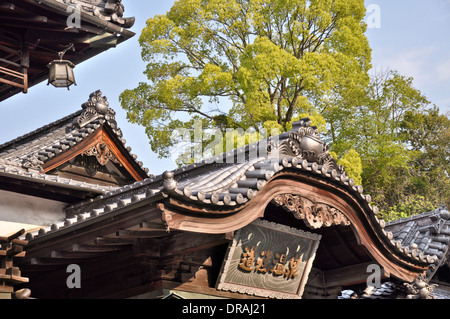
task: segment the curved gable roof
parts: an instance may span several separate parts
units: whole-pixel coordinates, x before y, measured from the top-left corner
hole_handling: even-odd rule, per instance
[[[148,177],[148,169],[143,167],[143,163],[137,160],[137,156],[131,153],[131,148],[126,145],[126,141],[115,119],[115,112],[109,107],[106,97],[102,96],[101,90],[90,94],[89,100],[82,105],[82,109],[77,111],[72,114],[37,129],[27,134],[0,145],[0,171],[11,176],[25,177],[39,181],[47,180],[64,185],[72,185],[106,191],[115,189],[117,187],[107,186],[101,186],[91,182],[71,180],[47,174],[48,171],[75,156],[84,150],[82,145],[89,146],[93,143],[96,135],[107,135],[117,153],[122,154],[128,169],[132,171],[136,180],[141,180]]]
[[[328,153],[328,146],[321,141],[315,127],[311,127],[309,119],[303,119],[294,125],[292,131],[201,162],[183,167],[109,192],[95,198],[72,205],[65,210],[71,222],[62,222],[47,229],[27,236],[32,245],[83,227],[112,216],[131,214],[135,208],[156,207],[161,215],[161,229],[217,234],[230,232],[242,228],[256,219],[264,216],[264,210],[270,202],[279,205],[291,212],[299,219],[303,219],[310,228],[318,228],[338,224],[351,225],[358,240],[384,268],[386,272],[404,280],[410,281],[438,260],[437,256],[426,254],[419,249],[412,249],[393,237],[392,233],[385,229],[386,223],[377,217],[378,209],[370,205],[371,197],[363,193],[363,189],[353,181]]]

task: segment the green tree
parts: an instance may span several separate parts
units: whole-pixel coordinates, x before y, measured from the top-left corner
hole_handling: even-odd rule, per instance
[[[411,173],[411,182],[410,189],[416,194],[432,202],[436,204],[444,204],[450,208],[450,120],[449,113],[445,114],[441,114],[438,107],[434,106],[421,112],[417,112],[410,111],[406,113],[400,127],[400,132],[408,146],[419,154],[411,164],[412,168]]]
[[[126,90],[120,96],[122,107],[127,110],[129,121],[145,126],[152,149],[161,156],[168,156],[168,150],[175,142],[169,138],[174,128],[191,128],[193,116],[206,122],[205,128],[253,128],[257,133],[263,128],[277,127],[281,131],[288,130],[293,120],[303,113],[318,113],[314,102],[330,95],[336,87],[347,88],[367,85],[369,78],[367,73],[371,66],[371,51],[365,34],[366,26],[364,22],[365,8],[362,0],[180,0],[164,15],[159,15],[149,19],[139,39],[142,50],[142,58],[147,64],[145,72],[149,82],[139,84],[138,88]]]
[[[356,87],[337,92],[321,105],[322,113],[328,125],[326,139],[335,153],[338,160],[352,148],[361,156],[362,169],[361,178],[365,191],[371,195],[375,204],[379,206],[386,219],[390,219],[433,209],[443,203],[448,203],[450,195],[449,190],[449,121],[448,116],[440,114],[438,109],[418,90],[413,86],[413,78],[402,75],[394,71],[383,71],[372,74],[370,85],[363,87]],[[351,170],[355,165],[350,162],[343,166]]]
[[[331,151],[331,155],[337,160],[337,165],[342,165],[345,169],[349,177],[353,179],[357,185],[362,185],[362,176],[361,178],[363,168],[361,158],[357,151],[350,149],[344,154],[340,158],[335,152]]]

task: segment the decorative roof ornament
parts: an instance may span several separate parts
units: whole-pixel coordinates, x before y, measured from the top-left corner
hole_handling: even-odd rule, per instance
[[[322,142],[320,135],[318,133],[317,127],[311,125],[311,120],[308,118],[303,118],[293,124],[292,130],[289,133],[288,139],[281,142],[278,148],[279,156],[285,155],[295,157],[299,159],[303,159],[321,165],[326,169],[332,170],[334,169],[340,173],[344,173],[344,169],[341,165],[337,165],[336,160],[332,158],[329,152],[329,146]]]
[[[39,172],[43,171],[43,167],[40,165],[44,163],[44,162],[38,159],[36,154],[31,154],[33,155],[28,155],[22,162],[22,167],[26,168],[29,171],[34,171]]]
[[[338,209],[323,203],[316,203],[305,197],[297,195],[287,194],[280,194],[273,199],[272,201],[275,205],[280,206],[289,212],[293,213],[294,217],[301,220],[304,220],[307,226],[312,229],[317,229],[323,227],[329,227],[333,225],[337,225],[350,226],[350,220],[340,211]]]
[[[103,143],[97,143],[97,144],[93,146],[87,150],[82,153],[84,155],[97,157],[96,158],[99,164],[103,166],[105,165],[110,161],[111,161],[120,165],[121,165],[120,161],[118,160],[116,156],[112,153],[107,144]]]
[[[407,299],[437,299],[432,294],[434,288],[438,285],[434,284],[429,284],[427,280],[422,275],[418,275],[412,283],[404,283],[404,285],[406,289],[407,295]]]

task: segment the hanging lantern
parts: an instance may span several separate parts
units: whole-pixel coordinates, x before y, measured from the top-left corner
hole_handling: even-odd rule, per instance
[[[76,66],[70,61],[62,59],[64,54],[67,50],[73,46],[73,45],[63,51],[58,53],[60,59],[52,61],[47,66],[49,69],[49,75],[48,84],[51,84],[56,87],[65,87],[69,90],[70,85],[76,84],[74,76],[73,69]]]

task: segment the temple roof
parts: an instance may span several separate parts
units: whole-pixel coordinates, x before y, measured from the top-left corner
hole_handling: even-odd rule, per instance
[[[371,205],[371,195],[364,194],[362,186],[355,184],[342,167],[337,165],[334,159],[329,155],[328,146],[321,141],[316,128],[311,126],[311,121],[306,118],[295,123],[291,131],[200,162],[176,169],[105,193],[94,198],[73,204],[66,209],[67,219],[34,233],[27,234],[27,240],[33,245],[38,243],[106,219],[110,216],[124,214],[138,207],[149,207],[163,201],[159,206],[161,210],[161,229],[194,231],[216,234],[231,231],[255,219],[243,211],[252,205],[261,205],[255,200],[259,193],[268,195],[269,189],[268,184],[274,185],[283,184],[283,178],[291,176],[302,179],[317,186],[311,190],[322,188],[353,201],[360,211],[353,219],[357,218],[358,227],[366,228],[362,232],[369,232],[368,239],[380,245],[379,251],[394,262],[402,259],[406,268],[413,267],[427,267],[439,261],[435,251],[423,250],[423,247],[410,247],[409,243],[403,244],[386,226],[385,221],[377,217],[378,211],[377,207]],[[296,218],[303,219],[309,228],[317,229],[323,226],[338,225],[349,225],[350,221],[337,209],[311,203],[312,210],[305,213],[305,207],[295,203],[296,198],[275,197],[271,202],[293,212],[300,209],[302,216],[297,212]],[[182,221],[177,220],[181,215]]]
[[[84,12],[88,14],[101,19],[121,26],[125,28],[129,28],[133,26],[135,19],[134,17],[124,17],[124,7],[121,0],[57,0],[58,2],[66,4],[75,7]]]
[[[84,180],[73,178],[66,178],[52,173],[52,169],[59,166],[79,154],[85,152],[87,147],[100,141],[102,137],[95,137],[101,133],[109,136],[120,149],[115,152],[123,152],[123,157],[138,176],[135,180],[140,180],[148,177],[148,169],[143,167],[143,163],[137,160],[137,156],[131,152],[131,148],[127,145],[122,133],[115,119],[115,112],[110,108],[106,97],[102,96],[100,90],[90,94],[89,101],[83,104],[81,109],[65,117],[37,129],[31,132],[0,145],[0,175],[16,178],[26,178],[31,181],[51,183],[55,185],[88,189],[101,193],[116,189],[118,185],[100,185],[94,181]],[[112,160],[118,161],[109,150],[105,155]],[[94,149],[96,157],[101,155]]]
[[[129,29],[134,23],[134,18],[123,17],[124,7],[120,0],[21,0],[3,2],[0,9],[0,102],[20,92],[27,93],[29,88],[48,79],[49,70],[47,65],[53,61],[59,59],[59,53],[64,52],[64,60],[68,60],[76,65],[129,39],[136,34]]]
[[[392,221],[386,224],[386,230],[392,233],[395,241],[400,245],[407,247],[411,250],[418,249],[424,255],[436,255],[438,259],[435,263],[436,267],[429,269],[426,274],[426,279],[431,279],[438,268],[449,261],[450,227],[450,214],[443,204],[435,210]]]

